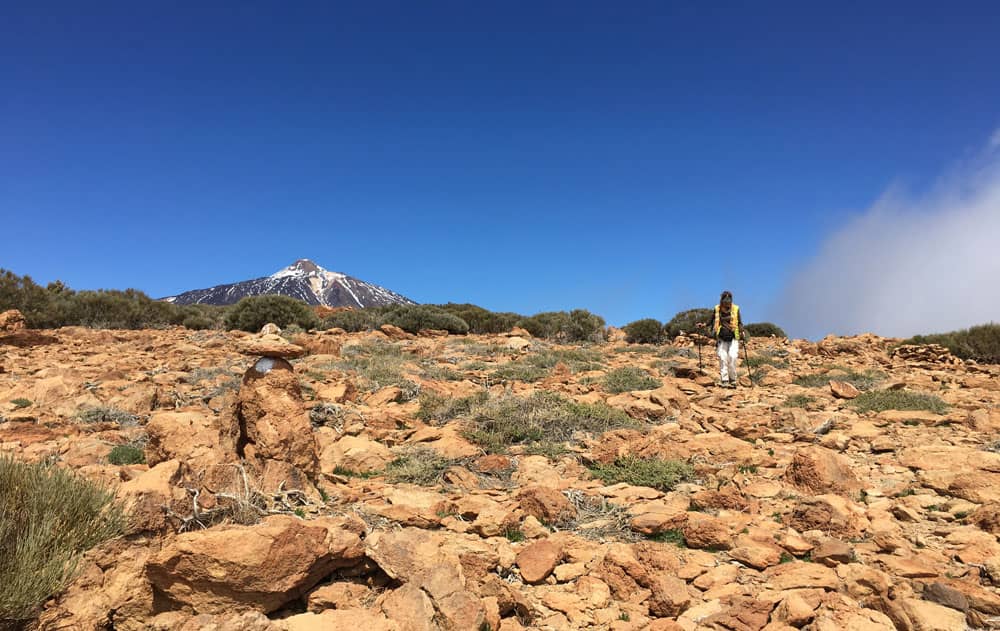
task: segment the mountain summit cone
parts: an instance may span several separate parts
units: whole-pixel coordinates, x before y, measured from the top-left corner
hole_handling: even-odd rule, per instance
[[[223,305],[234,304],[244,297],[264,295],[283,295],[298,299],[311,305],[322,305],[330,307],[350,307],[359,308],[400,304],[415,304],[413,300],[387,289],[338,272],[329,271],[308,259],[299,259],[292,264],[268,276],[249,280],[188,291],[163,299],[176,304],[202,304]]]

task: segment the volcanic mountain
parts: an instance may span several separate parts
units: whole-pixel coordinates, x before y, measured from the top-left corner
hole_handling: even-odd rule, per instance
[[[307,259],[300,259],[291,265],[269,276],[251,280],[188,291],[162,300],[177,304],[201,304],[224,305],[236,303],[243,297],[275,294],[292,297],[312,305],[361,308],[397,304],[417,304],[408,298],[384,288],[341,273],[328,271]]]

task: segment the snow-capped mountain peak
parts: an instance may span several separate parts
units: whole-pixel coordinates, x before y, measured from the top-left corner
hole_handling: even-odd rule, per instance
[[[365,282],[342,273],[327,270],[308,259],[299,259],[292,264],[266,277],[203,289],[190,291],[163,299],[176,304],[232,304],[247,296],[274,294],[290,296],[310,304],[334,307],[353,307],[358,308],[396,304],[415,304],[412,300],[382,287]]]
[[[274,279],[292,277],[305,277],[313,275],[322,277],[337,278],[342,278],[346,275],[327,270],[308,259],[299,259],[295,263],[280,270],[268,277]]]

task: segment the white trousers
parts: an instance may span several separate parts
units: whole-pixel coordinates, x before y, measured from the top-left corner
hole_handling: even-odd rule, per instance
[[[739,341],[735,339],[729,342],[721,340],[717,341],[717,352],[720,363],[720,378],[722,382],[729,381],[736,382],[738,378],[737,375],[737,366],[739,354]]]

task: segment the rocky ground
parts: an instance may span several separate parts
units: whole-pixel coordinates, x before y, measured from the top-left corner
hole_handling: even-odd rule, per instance
[[[752,340],[750,352],[759,383],[732,390],[713,387],[714,359],[706,348],[701,372],[697,350],[682,338],[670,345],[559,346],[521,335],[486,337],[411,336],[395,329],[365,334],[328,332],[290,336],[304,357],[258,361],[257,355],[297,355],[282,338],[184,330],[114,331],[65,329],[0,335],[0,451],[28,461],[51,461],[113,486],[132,516],[128,534],[89,552],[67,592],[47,602],[38,624],[42,629],[334,629],[397,630],[634,629],[823,630],[1000,628],[1000,408],[1000,369],[956,360],[939,349],[892,349],[892,341],[872,336],[805,341]],[[115,448],[142,452],[146,464],[110,464]],[[879,410],[887,404],[931,409]],[[915,407],[912,393],[934,395]]]

